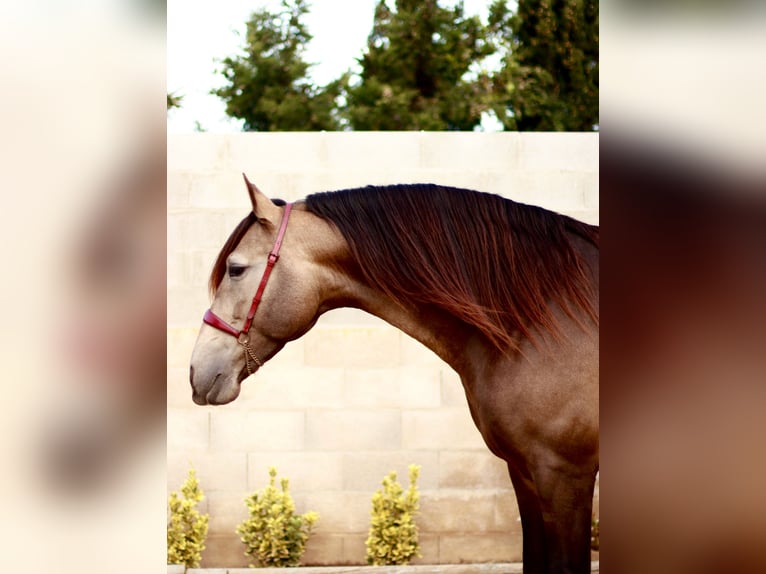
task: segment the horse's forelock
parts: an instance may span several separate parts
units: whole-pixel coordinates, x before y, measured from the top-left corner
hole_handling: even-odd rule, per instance
[[[227,259],[240,242],[249,229],[257,220],[257,216],[251,211],[235,228],[221,249],[217,257],[210,275],[208,286],[211,297],[214,297],[226,272],[226,265]]]

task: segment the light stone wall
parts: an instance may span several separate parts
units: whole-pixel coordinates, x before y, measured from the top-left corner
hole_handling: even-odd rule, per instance
[[[375,317],[348,308],[327,313],[305,337],[289,345],[244,385],[240,398],[225,407],[199,407],[192,403],[188,375],[189,358],[208,300],[206,282],[213,260],[234,226],[247,214],[249,203],[241,175],[243,171],[268,195],[293,201],[313,192],[373,184],[431,182],[497,193],[522,202],[536,204],[596,224],[598,220],[598,134],[588,133],[354,133],[266,133],[170,135],[168,148],[168,489],[177,491],[190,465],[196,469],[207,498],[202,508],[210,513],[210,532],[202,565],[235,567],[248,564],[234,527],[247,516],[243,497],[266,484],[268,466],[275,465],[289,480],[298,511],[317,510],[321,516],[305,556],[304,564],[363,564],[371,496],[386,473],[395,469],[405,484],[408,464],[421,465],[421,563],[516,561],[521,559],[521,531],[516,501],[503,463],[488,452],[470,418],[459,377],[426,348]]]

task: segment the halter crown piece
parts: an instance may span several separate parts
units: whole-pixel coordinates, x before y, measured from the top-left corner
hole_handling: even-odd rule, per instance
[[[254,296],[244,325],[241,330],[235,328],[215,314],[210,308],[203,315],[203,322],[236,338],[238,343],[242,346],[245,354],[246,366],[249,375],[254,372],[251,362],[261,368],[263,362],[254,352],[249,344],[249,331],[254,317],[262,298],[264,291],[272,270],[279,258],[279,253],[286,230],[293,203],[286,203],[285,208],[275,242],[271,251],[268,256],[267,264],[256,292]]]

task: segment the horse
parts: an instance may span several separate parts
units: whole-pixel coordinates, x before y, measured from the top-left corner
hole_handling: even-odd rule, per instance
[[[270,199],[244,176],[252,210],[232,232],[217,256],[209,281],[212,303],[205,315],[191,358],[190,378],[194,403],[220,405],[237,399],[243,379],[255,372],[288,342],[305,335],[324,312],[343,307],[359,308],[386,321],[430,348],[460,375],[472,417],[490,451],[506,462],[522,520],[524,574],[590,573],[590,533],[593,490],[598,469],[598,312],[599,228],[536,206],[522,204],[493,194],[430,184],[374,186],[313,194],[294,204]]]

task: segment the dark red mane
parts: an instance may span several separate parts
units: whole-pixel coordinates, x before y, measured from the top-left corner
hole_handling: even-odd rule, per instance
[[[576,311],[584,311],[596,322],[597,318],[591,302],[592,288],[585,265],[572,243],[572,233],[598,246],[599,228],[541,208],[522,204],[491,194],[434,185],[419,184],[364,188],[314,194],[306,198],[307,210],[335,224],[346,239],[365,279],[402,305],[417,303],[437,306],[478,329],[502,352],[518,349],[519,336],[533,340],[531,330],[539,325],[555,335],[559,331],[550,303],[557,304],[573,317]]]

